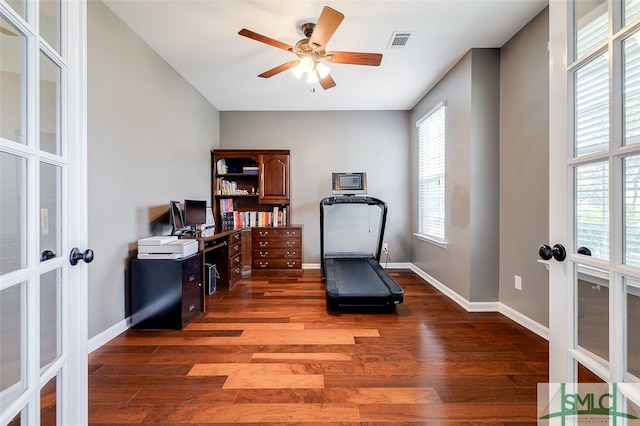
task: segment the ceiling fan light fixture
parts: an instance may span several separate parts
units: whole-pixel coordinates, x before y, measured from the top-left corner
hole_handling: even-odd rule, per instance
[[[291,71],[298,80],[300,80],[304,72],[301,68],[299,64],[291,68]]]
[[[315,68],[318,74],[320,79],[324,79],[330,72],[330,67],[319,61],[318,61]]]
[[[290,69],[297,79],[302,79],[303,74],[307,73],[306,80],[308,84],[320,83],[321,88],[325,90],[337,86],[330,73],[329,65],[333,63],[356,65],[379,66],[382,59],[382,53],[374,53],[343,51],[335,52],[327,51],[327,44],[344,18],[344,14],[325,5],[317,22],[317,23],[305,23],[302,27],[302,31],[306,38],[298,41],[294,46],[254,32],[244,28],[237,33],[240,35],[294,54],[297,58],[284,63],[258,75],[262,78],[269,78],[286,70]]]
[[[314,70],[310,72],[309,71],[308,76],[306,82],[309,84],[313,84],[318,83],[320,79],[317,72]]]
[[[314,69],[315,65],[315,63],[314,59],[308,56],[304,56],[300,61],[299,65],[296,67],[300,67],[303,73],[304,72],[310,73]]]

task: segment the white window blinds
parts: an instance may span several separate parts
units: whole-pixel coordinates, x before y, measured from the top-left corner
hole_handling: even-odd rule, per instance
[[[575,116],[574,120],[575,138],[574,156],[579,156],[605,152],[609,147],[610,130],[609,121],[609,66],[607,55],[601,54],[575,71]],[[575,240],[576,248],[585,247],[589,249],[593,257],[608,260],[610,255],[609,238],[609,163],[604,160],[575,167]],[[579,25],[577,36],[578,57],[585,55],[596,46],[606,40],[608,32],[608,16],[605,2],[599,7],[595,8],[584,20],[584,25]]]
[[[419,210],[418,233],[430,238],[443,242],[445,238],[445,144],[446,137],[445,126],[445,116],[446,102],[443,101],[416,123],[418,130],[419,178],[418,184]]]

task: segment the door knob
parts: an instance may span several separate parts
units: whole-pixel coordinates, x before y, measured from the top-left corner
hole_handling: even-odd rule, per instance
[[[92,249],[88,249],[82,252],[75,246],[70,253],[69,260],[70,264],[75,266],[81,259],[86,263],[91,263],[94,258],[94,253]]]
[[[588,256],[591,256],[592,254],[589,248],[582,246],[578,248],[577,253]]]
[[[42,261],[46,261],[56,257],[56,255],[53,251],[49,250],[45,250],[41,253],[40,260]]]
[[[540,246],[539,251],[539,256],[544,260],[549,260],[553,257],[556,260],[560,262],[564,261],[566,258],[566,251],[564,247],[560,244],[555,244],[552,249],[549,245],[544,245]]]

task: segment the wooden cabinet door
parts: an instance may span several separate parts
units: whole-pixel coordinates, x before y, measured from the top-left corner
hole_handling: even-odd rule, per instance
[[[289,204],[289,155],[281,154],[261,154],[259,163],[260,165],[260,179],[259,202],[263,204]]]

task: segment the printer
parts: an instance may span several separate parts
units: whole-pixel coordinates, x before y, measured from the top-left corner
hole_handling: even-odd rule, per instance
[[[155,236],[138,240],[138,250],[137,259],[180,259],[191,255],[197,253],[198,249],[198,243],[196,239],[180,239],[176,236]]]

